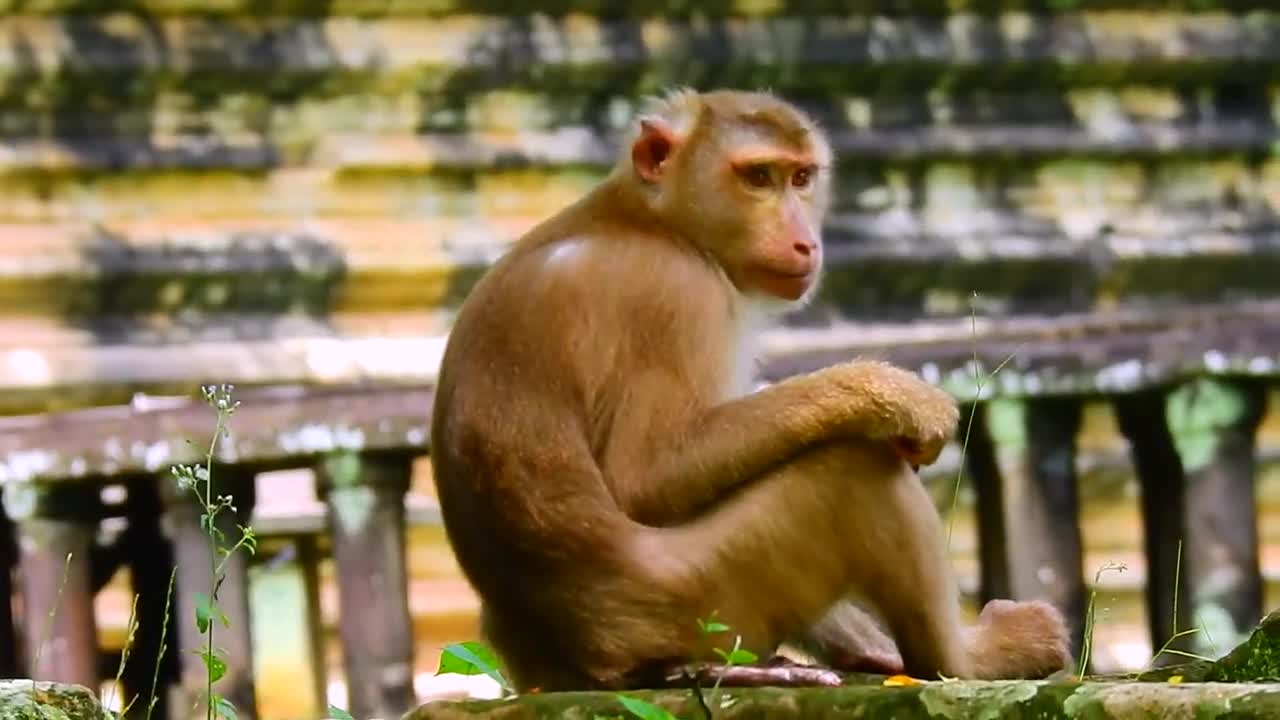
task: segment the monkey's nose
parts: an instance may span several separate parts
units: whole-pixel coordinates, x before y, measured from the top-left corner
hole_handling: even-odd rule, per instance
[[[812,244],[803,242],[798,242],[793,245],[793,248],[797,254],[803,257],[808,257],[813,253],[814,247]]]

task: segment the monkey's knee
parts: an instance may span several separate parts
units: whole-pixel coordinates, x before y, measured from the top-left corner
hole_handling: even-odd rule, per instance
[[[898,472],[903,469],[910,470],[910,466],[902,459],[889,443],[858,438],[850,438],[826,443],[813,449],[824,462],[864,468],[869,471],[890,472]]]
[[[858,439],[852,439],[822,444],[803,453],[793,463],[805,474],[815,478],[832,479],[846,484],[869,485],[872,490],[887,487],[886,481],[916,481],[918,476],[914,468],[899,456],[897,452],[887,443]]]

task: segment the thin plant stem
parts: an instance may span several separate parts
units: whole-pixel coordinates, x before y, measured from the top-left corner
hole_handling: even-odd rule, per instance
[[[32,669],[32,681],[34,689],[34,675],[38,672],[44,648],[48,641],[48,637],[69,577],[69,566],[74,553],[68,552],[65,558],[63,571],[54,603],[47,614],[40,640],[37,646]]]
[[[1172,606],[1172,623],[1171,632],[1173,636],[1177,636],[1178,632],[1178,612],[1180,581],[1181,558],[1182,552],[1182,540],[1179,539],[1176,550],[1175,573]]]
[[[1159,650],[1153,655],[1151,661],[1152,665],[1162,655],[1167,653],[1173,655],[1197,660],[1212,661],[1212,658],[1208,658],[1198,654],[1169,647],[1175,642],[1182,637],[1194,634],[1199,631],[1199,628],[1190,628],[1182,631],[1178,631],[1178,599],[1180,588],[1180,576],[1182,549],[1182,540],[1179,539],[1177,546],[1175,565],[1175,572],[1172,607],[1173,612],[1171,629],[1172,633]]]
[[[117,692],[121,693],[123,700],[122,677],[128,661],[135,638],[138,625],[137,620],[137,606],[139,595],[134,592],[130,612],[126,628],[126,635],[113,684],[107,698],[106,704],[110,706],[113,701]],[[121,716],[125,714],[122,707]]]
[[[993,380],[1004,367],[1015,358],[1022,348],[1021,344],[997,365],[993,371],[984,378],[979,371],[979,362],[976,323],[976,307],[972,299],[978,295],[974,293],[970,300],[970,310],[972,349],[972,360],[975,376],[975,386],[974,401],[969,413],[961,446],[961,452],[954,485],[951,506],[948,516],[947,541],[947,548],[950,552],[961,486],[965,471],[965,462],[972,429],[986,382]]]
[[[167,649],[166,640],[170,617],[172,599],[177,567],[171,569],[162,623],[159,648],[153,672],[151,695],[146,714],[146,720],[150,720],[155,706],[158,701],[158,678],[163,658]]]
[[[1109,571],[1124,572],[1128,567],[1122,563],[1108,562],[1101,566],[1095,573],[1094,582],[1090,589],[1090,597],[1086,612],[1085,626],[1082,641],[1082,651],[1078,666],[1077,676],[1083,677],[1089,663],[1093,641],[1093,632],[1095,624],[1097,587],[1100,582],[1102,574]]]
[[[212,504],[214,499],[212,465],[218,442],[223,432],[226,415],[224,409],[218,407],[214,433],[206,457],[205,490],[204,500],[206,520],[206,532],[210,535],[211,545],[209,556],[210,582],[210,592],[209,601],[211,605],[215,604],[219,566],[216,549],[216,526],[215,521],[218,509]],[[214,712],[213,687],[213,673],[206,668],[206,720],[212,720]],[[208,618],[206,634],[206,664],[210,662],[214,651],[214,631],[216,623],[213,618]]]

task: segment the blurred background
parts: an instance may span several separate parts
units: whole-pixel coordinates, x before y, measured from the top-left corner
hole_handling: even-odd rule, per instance
[[[178,493],[169,466],[201,459],[217,422],[199,388],[229,382],[240,405],[216,454],[216,492],[235,498],[223,520],[234,543],[236,519],[257,531],[258,553],[232,556],[218,594],[229,623],[216,626],[229,670],[219,686],[247,718],[319,718],[330,701],[360,717],[390,717],[430,697],[494,691],[487,681],[434,675],[442,645],[476,638],[476,601],[453,561],[434,505],[427,446],[432,382],[452,315],[476,278],[517,236],[601,179],[640,98],[670,87],[769,89],[810,111],[830,133],[838,156],[835,203],[826,231],[829,270],[821,299],[768,335],[762,383],[862,354],[889,358],[946,387],[965,407],[962,437],[924,477],[950,529],[950,547],[971,612],[989,597],[1050,598],[1072,618],[1078,657],[1092,616],[1091,669],[1130,671],[1179,658],[1161,647],[1211,656],[1229,650],[1265,610],[1280,605],[1280,384],[1280,9],[1268,0],[655,0],[0,0],[0,502],[0,675],[82,682],[144,711],[156,673],[161,712],[176,718],[203,676],[192,615],[208,583],[208,545],[191,495]]]

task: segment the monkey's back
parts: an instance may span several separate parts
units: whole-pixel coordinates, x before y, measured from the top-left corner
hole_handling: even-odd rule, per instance
[[[516,563],[532,564],[547,572],[547,564],[568,559],[582,544],[602,541],[597,527],[564,526],[563,517],[608,517],[618,512],[601,481],[577,418],[584,417],[582,388],[572,374],[556,370],[571,363],[570,338],[563,334],[575,322],[567,316],[566,297],[555,288],[538,288],[521,265],[527,258],[514,253],[501,261],[473,288],[456,320],[441,365],[433,414],[431,457],[444,523],[460,562],[470,574]],[[520,295],[493,291],[514,285],[525,289]],[[511,579],[512,573],[504,570],[491,574]]]
[[[441,364],[433,415],[431,459],[445,528],[458,562],[485,605],[486,631],[505,659],[520,655],[526,641],[531,652],[568,666],[620,652],[593,631],[603,622],[627,624],[662,613],[669,600],[648,577],[634,540],[648,531],[620,507],[609,463],[616,428],[625,421],[630,426],[664,428],[670,417],[651,417],[647,399],[637,396],[627,379],[647,373],[666,378],[670,353],[690,353],[709,339],[697,330],[676,349],[669,329],[691,325],[673,314],[686,306],[687,281],[669,272],[661,276],[641,261],[655,262],[655,250],[636,251],[643,238],[533,236],[502,258],[471,291],[457,317]],[[684,401],[693,396],[679,389],[680,377],[663,388]],[[653,606],[636,611],[636,597]]]

